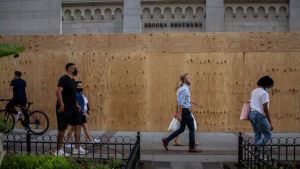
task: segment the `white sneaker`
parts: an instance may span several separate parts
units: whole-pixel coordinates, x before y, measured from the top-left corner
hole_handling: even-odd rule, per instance
[[[88,151],[83,149],[81,146],[79,149],[75,148],[73,150],[73,154],[78,154],[83,155],[88,153]]]
[[[64,156],[66,157],[71,156],[67,153],[65,153],[63,149],[58,150],[60,151],[55,151],[54,154],[56,156]]]
[[[74,146],[72,144],[66,144],[65,147],[70,149]]]
[[[93,143],[100,143],[100,139],[93,139]]]
[[[82,151],[86,151],[84,152],[88,153],[88,150],[83,149],[80,145],[80,150]]]

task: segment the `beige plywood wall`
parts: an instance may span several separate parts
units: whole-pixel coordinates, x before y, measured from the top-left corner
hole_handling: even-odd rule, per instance
[[[50,35],[36,36],[14,36],[0,37],[0,42],[6,42],[22,44],[27,47],[25,51],[19,58],[8,57],[0,59],[0,97],[11,97],[7,89],[12,78],[14,70],[21,70],[24,74],[23,78],[28,82],[27,91],[29,100],[35,102],[33,109],[39,109],[47,112],[51,122],[51,128],[56,129],[55,105],[56,101],[55,93],[57,82],[60,76],[64,74],[64,67],[67,62],[73,62],[77,64],[79,71],[77,79],[83,81],[86,93],[89,99],[92,117],[88,120],[91,130],[115,130],[166,131],[175,109],[176,99],[175,89],[179,76],[184,73],[190,73],[192,77],[191,94],[192,100],[202,105],[203,109],[195,107],[192,109],[198,124],[198,131],[220,132],[241,131],[251,131],[249,122],[239,120],[239,114],[244,101],[248,100],[251,90],[255,87],[257,79],[264,75],[270,75],[275,80],[275,86],[270,94],[271,100],[271,115],[274,125],[275,131],[288,132],[300,132],[300,33],[198,33],[196,34],[139,34],[73,35],[54,36]]]

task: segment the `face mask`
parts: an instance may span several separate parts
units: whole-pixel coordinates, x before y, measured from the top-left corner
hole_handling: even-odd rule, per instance
[[[73,76],[76,76],[78,73],[77,69],[76,69],[72,72]]]
[[[83,92],[83,88],[77,88],[78,93],[79,92]]]

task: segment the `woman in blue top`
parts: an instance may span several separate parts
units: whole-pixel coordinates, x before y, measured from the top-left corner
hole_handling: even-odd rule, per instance
[[[89,110],[88,100],[86,96],[84,95],[83,90],[83,85],[81,81],[76,81],[77,89],[76,95],[76,99],[80,107],[81,119],[81,124],[87,139],[88,140],[91,142],[95,143],[99,143],[101,141],[98,139],[93,139],[88,128],[87,121],[86,119],[89,118],[90,115]],[[66,142],[69,142],[71,137],[74,130],[73,128],[70,128],[67,134],[67,137]],[[71,148],[71,145],[69,144],[65,146],[68,148]]]

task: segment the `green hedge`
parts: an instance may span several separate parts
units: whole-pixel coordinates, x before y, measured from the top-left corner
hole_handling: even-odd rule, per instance
[[[62,169],[68,169],[76,167],[77,166],[73,166],[73,163],[69,160],[63,157],[59,157],[47,155],[40,156],[24,155],[12,155],[10,156],[6,156],[3,161],[1,167],[1,169],[55,169],[53,168]]]
[[[47,155],[41,155],[37,156],[33,155],[10,155],[5,157],[0,168],[1,169],[115,169],[120,168],[120,160],[111,160],[107,162],[101,163],[83,162],[79,163],[71,159],[68,159],[64,157],[55,156]]]

